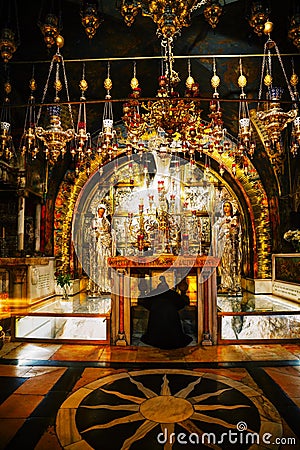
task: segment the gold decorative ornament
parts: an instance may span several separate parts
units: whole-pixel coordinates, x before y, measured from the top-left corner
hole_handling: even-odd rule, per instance
[[[33,77],[29,82],[29,87],[31,91],[35,91],[37,88],[36,81]]]
[[[219,76],[215,74],[211,79],[211,83],[212,87],[216,89],[217,88],[218,88],[220,84],[220,80]]]
[[[193,86],[195,82],[193,77],[190,75],[189,75],[186,80],[185,84],[188,89],[191,89]]]
[[[131,80],[130,85],[132,89],[136,89],[139,85],[139,83],[138,79],[134,76]]]
[[[264,78],[264,82],[265,86],[269,87],[270,86],[272,85],[273,80],[271,75],[269,74],[267,74]]]
[[[264,27],[264,31],[263,29],[264,34],[268,35],[273,31],[273,27],[274,27],[273,23],[269,21],[267,21],[266,23],[265,21]]]
[[[61,91],[62,89],[62,84],[60,80],[58,78],[56,81],[55,79],[54,86],[55,90],[57,91]]]
[[[79,84],[80,90],[84,92],[88,89],[88,84],[86,80],[84,79],[82,79]]]
[[[110,77],[107,77],[104,81],[104,88],[108,91],[110,91],[112,88],[112,79],[111,81]]]
[[[9,95],[11,93],[12,87],[10,83],[10,81],[9,83],[8,81],[4,83],[4,91],[6,95]]]
[[[299,77],[298,76],[296,73],[293,73],[291,76],[290,80],[290,84],[294,87],[296,87],[299,81]]]
[[[63,36],[59,35],[56,38],[56,46],[57,44],[58,48],[62,48],[64,44],[64,40]]]
[[[238,79],[238,85],[240,88],[244,88],[247,84],[247,78],[242,74],[241,74]]]

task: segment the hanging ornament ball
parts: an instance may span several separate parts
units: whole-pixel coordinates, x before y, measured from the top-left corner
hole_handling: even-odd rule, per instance
[[[265,86],[269,87],[270,86],[272,85],[272,76],[269,74],[267,74],[264,78],[264,82]]]
[[[186,80],[186,84],[185,82],[187,88],[190,89],[191,89],[195,82],[192,76],[188,76]]]
[[[84,79],[82,79],[79,84],[79,86],[81,90],[81,91],[85,92],[88,88],[88,84],[86,80]]]
[[[60,35],[59,34],[56,38],[56,43],[59,48],[62,48],[64,44],[64,38]]]
[[[273,31],[273,27],[274,27],[273,23],[269,21],[267,21],[266,23],[265,21],[264,28],[264,34],[268,35],[269,34]]]
[[[220,79],[218,75],[214,75],[211,79],[211,84],[213,88],[217,88],[218,87],[220,83]]]
[[[293,87],[295,87],[298,83],[299,79],[297,74],[295,73],[294,72],[291,76],[290,82]]]
[[[134,76],[131,80],[130,85],[132,89],[134,89],[138,87],[139,86],[139,82],[137,78],[135,77]]]
[[[36,82],[34,78],[32,78],[29,82],[29,86],[31,91],[35,91],[37,88]]]
[[[104,88],[109,91],[110,90],[112,89],[112,81],[108,76],[104,81]]]
[[[242,88],[244,88],[247,84],[247,80],[245,76],[244,75],[240,75],[238,79],[238,86]]]
[[[10,81],[9,83],[8,81],[4,83],[4,90],[7,95],[11,93],[12,87],[10,83]]]

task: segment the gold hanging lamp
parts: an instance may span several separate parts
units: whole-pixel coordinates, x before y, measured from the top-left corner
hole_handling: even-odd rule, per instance
[[[60,52],[60,48],[63,44],[63,40],[62,38],[57,41],[58,45],[56,54],[53,56],[43,94],[42,103],[44,102],[48,88],[49,82],[53,68],[56,66],[54,86],[55,92],[54,103],[47,107],[49,118],[49,125],[45,130],[42,126],[36,126],[36,135],[44,144],[44,151],[46,159],[48,159],[50,163],[54,164],[61,155],[63,157],[66,152],[66,146],[68,142],[72,140],[75,136],[74,124],[73,119],[69,96],[67,79],[66,74],[63,56]],[[64,86],[68,104],[69,116],[72,128],[64,130],[61,124],[61,110],[59,92],[63,90]],[[41,115],[41,105],[37,119],[37,125]],[[61,69],[63,77],[63,82],[59,79]]]

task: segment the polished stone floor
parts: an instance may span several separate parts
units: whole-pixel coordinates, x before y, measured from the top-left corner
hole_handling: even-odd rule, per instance
[[[0,352],[0,449],[28,449],[47,450],[66,449],[137,450],[213,448],[220,449],[300,449],[300,345],[295,344],[251,345],[234,345],[207,347],[192,346],[176,350],[161,350],[140,346],[118,347],[87,345],[36,344],[6,342]]]

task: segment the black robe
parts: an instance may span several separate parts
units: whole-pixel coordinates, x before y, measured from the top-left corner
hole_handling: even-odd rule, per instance
[[[189,336],[184,334],[178,310],[183,309],[186,304],[185,300],[177,293],[170,289],[162,293],[158,288],[150,293],[150,297],[139,299],[138,303],[146,308],[150,311],[147,329],[146,333],[141,337],[141,341],[149,345],[163,349],[171,349],[182,348],[189,344],[193,339]]]

